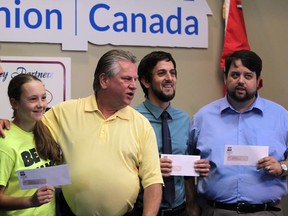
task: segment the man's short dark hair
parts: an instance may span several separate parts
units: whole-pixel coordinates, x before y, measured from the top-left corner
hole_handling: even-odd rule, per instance
[[[140,83],[146,98],[148,95],[148,89],[141,83],[141,79],[143,79],[150,83],[152,82],[152,72],[154,68],[157,64],[160,61],[164,60],[168,62],[170,61],[172,62],[175,69],[176,71],[176,63],[171,54],[163,51],[154,51],[148,54],[144,57],[143,58],[139,64],[138,69],[138,76]],[[176,72],[176,77],[177,75],[177,70]]]
[[[261,59],[255,52],[247,50],[238,50],[240,51],[236,51],[230,55],[226,57],[225,64],[225,69],[224,71],[226,78],[228,74],[228,72],[232,64],[235,64],[236,59],[237,60],[241,60],[242,64],[247,68],[253,72],[257,73],[256,74],[257,79],[260,77],[262,69],[262,61]]]

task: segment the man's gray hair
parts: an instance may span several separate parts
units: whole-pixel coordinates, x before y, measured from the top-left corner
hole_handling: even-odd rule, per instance
[[[121,61],[129,61],[135,64],[137,60],[136,58],[131,52],[118,49],[114,49],[116,50],[111,50],[105,53],[99,60],[95,70],[94,77],[93,85],[93,89],[95,93],[101,88],[100,83],[99,77],[102,73],[103,74],[107,77],[111,77],[115,76],[119,71],[120,73],[120,68],[118,63]]]

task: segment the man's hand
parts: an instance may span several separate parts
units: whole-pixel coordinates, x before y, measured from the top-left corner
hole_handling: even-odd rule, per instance
[[[257,164],[257,169],[263,169],[270,174],[277,176],[281,175],[282,171],[281,165],[278,160],[271,156],[267,156],[269,157],[265,157],[259,160]]]
[[[200,177],[201,176],[205,177],[209,175],[210,167],[210,165],[209,160],[202,159],[200,160],[195,161],[194,166],[195,171],[200,173]]]
[[[172,160],[167,158],[160,158],[160,164],[162,175],[162,176],[166,177],[170,176],[170,174],[172,171]]]
[[[10,121],[5,119],[0,119],[0,137],[5,138],[4,129],[5,129],[9,130],[10,128]]]

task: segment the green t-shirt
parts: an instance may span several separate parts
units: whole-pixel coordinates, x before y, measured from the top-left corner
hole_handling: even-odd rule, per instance
[[[39,157],[36,150],[33,137],[33,133],[24,131],[12,123],[9,131],[5,131],[6,138],[0,138],[0,185],[6,186],[5,194],[11,196],[16,197],[31,196],[35,193],[36,189],[21,190],[18,181],[17,170],[32,169],[51,166],[54,164],[49,160],[44,160]],[[26,216],[44,216],[55,216],[55,200],[52,200],[51,202],[38,207],[12,211],[0,211],[0,216],[19,216],[17,215]]]

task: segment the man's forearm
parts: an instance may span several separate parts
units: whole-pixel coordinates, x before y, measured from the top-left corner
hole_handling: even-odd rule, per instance
[[[156,216],[159,210],[162,198],[162,184],[153,184],[144,189],[144,197],[143,216]]]

